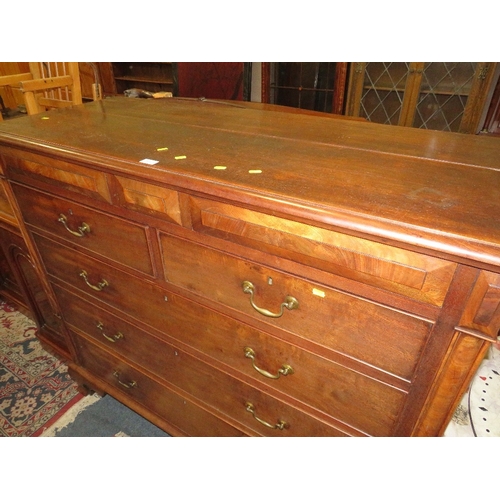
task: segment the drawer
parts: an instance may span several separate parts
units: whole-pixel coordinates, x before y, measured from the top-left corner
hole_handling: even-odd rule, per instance
[[[47,185],[84,195],[90,198],[111,203],[111,198],[105,174],[87,167],[57,159],[47,157],[21,150],[10,150],[6,148],[1,149],[6,152],[3,157],[4,165],[10,179],[16,180],[29,184],[33,181],[40,182]]]
[[[355,427],[382,435],[390,430],[406,395],[401,391],[282,341],[230,318],[195,304],[174,294],[169,294],[169,299],[165,312],[165,333],[230,367],[268,385],[272,388],[318,409],[338,420],[349,423]],[[122,319],[108,313],[56,286],[55,290],[65,318],[71,326],[87,333],[114,351],[162,377],[169,378],[169,366],[176,355],[175,349],[135,328]],[[279,376],[278,370],[291,366],[291,373]],[[254,360],[244,354],[250,352],[247,348],[252,350]],[[270,375],[278,378],[270,379]],[[110,342],[104,335],[111,338]]]
[[[128,397],[133,399],[185,433],[191,436],[229,436],[233,437],[245,435],[242,431],[237,429],[173,391],[167,388],[105,351],[76,334],[75,339],[83,367],[87,369],[93,374],[120,390]]]
[[[165,292],[157,286],[146,281],[142,281],[128,274],[86,255],[34,233],[33,236],[41,255],[48,274],[92,297],[117,309],[121,315],[124,312],[130,316],[140,318],[144,315],[146,310],[151,308],[155,311],[159,311],[157,320],[160,324],[165,325],[165,306],[167,299]]]
[[[174,354],[175,349],[163,341],[130,324],[122,318],[108,312],[60,287],[55,284],[54,289],[66,322],[72,329],[83,332],[109,350],[118,355],[125,357],[140,366],[158,375],[163,374],[165,361]]]
[[[171,359],[164,360],[165,380],[212,408],[219,413],[234,421],[236,426],[251,429],[252,433],[268,436],[284,436],[288,437],[301,436],[346,436],[343,432],[251,387],[213,368],[181,351],[176,351],[176,355]],[[129,385],[136,383],[127,391],[133,394],[135,399],[141,402],[142,396],[135,396],[143,385],[148,389],[152,381],[146,380],[135,370],[123,362],[116,362],[111,355],[102,355],[96,347],[78,336],[78,345],[83,361],[84,366],[117,386],[122,382]],[[268,427],[254,418],[247,408],[247,402],[252,404],[257,417],[273,426],[282,420],[287,425],[282,429]],[[147,399],[149,403],[154,397],[162,399],[161,392],[155,395],[149,394]],[[113,380],[115,372],[118,372],[119,379]]]
[[[16,218],[13,210],[7,195],[5,186],[6,182],[4,179],[0,178],[0,220],[3,220],[11,224],[17,225]]]
[[[181,226],[182,224],[180,203],[178,193],[173,190],[140,181],[119,176],[115,176],[114,179],[120,205],[133,210],[158,217]]]
[[[166,280],[175,285],[263,321],[273,326],[299,336],[408,380],[410,380],[433,324],[420,318],[320,285],[241,259],[195,243],[162,233],[160,237]],[[296,308],[290,310],[282,305],[290,302],[287,296],[295,299]],[[279,317],[267,317],[268,312],[275,314],[283,314]],[[247,293],[250,287],[248,283],[253,285],[252,293]]]
[[[108,214],[104,214],[76,203],[15,184],[13,188],[22,211],[26,223],[37,229],[41,229],[57,236],[73,244],[89,250],[121,264],[151,275],[154,273],[150,257],[146,227],[128,222]]]
[[[218,202],[191,197],[192,222],[194,230],[235,242],[313,267],[407,296],[413,299],[439,306],[441,306],[457,265],[447,261],[341,233],[278,217]]]

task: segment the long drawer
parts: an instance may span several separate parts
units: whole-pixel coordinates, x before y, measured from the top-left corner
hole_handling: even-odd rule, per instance
[[[236,427],[247,428],[250,434],[270,436],[329,436],[336,437],[345,436],[345,433],[298,410],[264,393],[205,364],[181,351],[177,351],[174,359],[164,359],[165,369],[168,373],[168,382],[212,408],[216,412],[235,422]],[[78,349],[80,353],[83,366],[109,382],[124,390],[137,401],[146,404],[152,410],[161,415],[168,409],[161,386],[132,367],[81,337],[77,336]],[[205,428],[204,435],[214,435],[209,431]]]
[[[125,394],[177,427],[184,433],[193,436],[243,436],[243,432],[223,421],[186,398],[156,381],[82,337],[75,335],[75,339],[83,367],[98,377],[120,390]]]
[[[419,358],[420,353],[432,328],[432,322],[299,278],[257,264],[186,240],[162,233],[160,237],[166,280],[175,285],[263,321],[271,325],[390,372],[399,377],[410,380]]]
[[[35,228],[40,229],[81,247],[113,260],[121,264],[151,275],[154,273],[149,251],[146,227],[123,220],[108,214],[104,214],[74,202],[18,185],[13,183],[13,190],[22,209],[25,222]]]
[[[402,391],[394,388],[278,339],[267,334],[170,293],[167,307],[162,306],[164,331],[170,338],[192,347],[241,373],[267,385],[271,388],[305,403],[336,419],[375,435],[383,435],[390,432],[406,394]],[[54,287],[66,321],[73,327],[90,335],[108,348],[166,379],[170,380],[169,366],[176,355],[176,350],[126,321],[69,292],[60,286]],[[155,318],[161,314],[146,306],[143,317],[160,327]]]

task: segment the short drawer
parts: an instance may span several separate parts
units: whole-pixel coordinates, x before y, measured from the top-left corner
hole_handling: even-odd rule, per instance
[[[289,332],[409,380],[414,371],[422,349],[431,330],[433,323],[396,310],[247,261],[195,243],[165,234],[160,235],[166,280],[173,284]],[[292,304],[290,297],[296,300],[290,310],[282,304]],[[269,313],[279,316],[270,318]]]
[[[309,405],[336,419],[376,434],[384,434],[390,430],[406,395],[401,391],[273,337],[230,318],[210,310],[174,294],[169,294],[168,304],[164,308],[164,332],[169,336],[265,384],[274,389]],[[162,377],[168,378],[170,364],[176,355],[176,349],[134,327],[127,322],[56,286],[55,290],[65,319],[72,327],[87,333],[112,350]],[[156,324],[154,313],[150,318]],[[152,311],[148,307],[145,315]]]
[[[89,250],[121,264],[151,275],[153,271],[149,250],[147,232],[145,227],[126,221],[108,214],[104,214],[74,202],[50,195],[22,186],[14,184],[13,188],[22,211],[25,222],[34,228],[49,232],[73,244]]]
[[[457,265],[447,261],[326,229],[214,201],[191,197],[192,227],[200,232],[232,241],[313,267],[407,296],[413,299],[441,306]]]
[[[3,147],[5,154],[3,158],[5,168],[11,180],[17,180],[23,183],[40,182],[46,185],[64,189],[70,192],[81,194],[100,201],[111,202],[111,198],[105,174],[99,171],[73,163],[68,162],[21,150],[11,150]]]
[[[128,397],[141,404],[188,435],[201,437],[206,436],[228,436],[233,437],[245,435],[242,431],[237,429],[173,391],[157,382],[90,342],[77,335],[75,339],[83,367],[98,377],[120,390]]]
[[[179,199],[179,195],[176,191],[160,186],[140,181],[119,176],[114,177],[119,204],[129,209],[155,216],[178,225],[182,225],[181,211]]]
[[[81,253],[38,234],[34,233],[33,236],[41,255],[48,274],[77,289],[91,297],[117,309],[120,313],[124,312],[131,316],[141,318],[147,309],[159,310],[164,307],[167,300],[165,292],[153,284],[134,277],[87,255]],[[163,312],[157,319],[163,324],[167,324]]]

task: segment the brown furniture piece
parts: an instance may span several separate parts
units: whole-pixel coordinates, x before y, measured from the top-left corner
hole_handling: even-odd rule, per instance
[[[82,386],[111,394],[173,435],[216,436],[429,436],[442,434],[465,388],[500,329],[500,196],[499,143],[495,138],[420,130],[207,101],[176,99],[147,100],[119,98],[48,112],[49,121],[33,115],[0,125],[0,165],[19,208],[23,231],[65,325],[71,372]]]
[[[174,92],[176,86],[175,81],[176,74],[175,63],[167,62],[100,62],[98,65],[103,88],[103,92],[107,95],[123,95],[124,91],[128,89],[137,88],[154,93],[162,91]]]
[[[160,92],[170,92],[177,97],[242,100],[249,100],[250,92],[250,83],[251,63],[235,62],[111,62],[100,62],[99,67],[100,74],[103,84],[103,90],[106,95],[121,95],[128,89],[136,88],[153,93]]]
[[[92,63],[64,62],[31,62],[19,64],[28,65],[29,72],[0,76],[0,88],[14,89],[22,93],[27,114],[38,114],[49,109],[81,104],[83,103],[80,65],[92,68],[92,83],[88,85],[92,100],[100,100],[102,96],[97,74],[97,66]],[[83,83],[87,84],[88,76]]]
[[[428,63],[418,62],[373,62],[369,63],[351,63],[346,111],[347,115],[365,117],[372,122],[436,130],[467,133],[478,133],[483,115],[492,88],[495,84],[496,70],[496,63],[460,62],[451,63],[435,62]]]

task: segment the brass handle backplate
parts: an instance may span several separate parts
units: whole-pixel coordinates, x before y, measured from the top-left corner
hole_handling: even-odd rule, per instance
[[[289,364],[283,364],[276,375],[274,375],[269,372],[258,367],[255,362],[256,353],[253,349],[249,347],[245,347],[244,350],[245,357],[251,359],[253,368],[259,373],[264,376],[271,379],[279,379],[281,375],[284,376],[295,373],[293,369]]]
[[[288,425],[285,421],[281,420],[280,420],[275,424],[274,425],[267,422],[263,420],[256,416],[254,404],[247,402],[245,404],[246,410],[252,414],[255,420],[256,420],[263,425],[267,427],[272,429],[283,430],[288,427]]]
[[[110,284],[104,279],[103,279],[96,285],[91,284],[88,280],[88,275],[86,271],[82,270],[79,275],[79,276],[83,278],[86,284],[92,289],[96,291],[102,291],[104,287],[108,286]]]
[[[65,229],[73,235],[77,237],[83,237],[88,233],[90,232],[90,227],[87,223],[83,222],[81,226],[79,226],[77,231],[71,230],[67,224],[67,218],[64,214],[60,214],[58,220],[65,228]]]
[[[120,374],[118,371],[114,371],[113,375],[117,380],[119,384],[128,389],[130,389],[136,387],[137,387],[137,383],[134,381],[133,380],[128,383],[125,383],[120,380]]]
[[[108,336],[104,331],[104,326],[102,322],[98,322],[96,326],[101,332],[102,334],[108,341],[113,343],[124,338],[123,333],[119,332],[112,337]]]
[[[260,307],[255,304],[253,299],[254,297],[255,286],[249,281],[243,281],[242,286],[243,292],[250,295],[250,302],[252,306],[256,311],[265,316],[273,318],[278,318],[282,316],[285,308],[289,310],[297,309],[299,305],[298,300],[291,296],[286,296],[284,302],[280,306],[280,310],[278,313],[274,313],[266,309]]]

